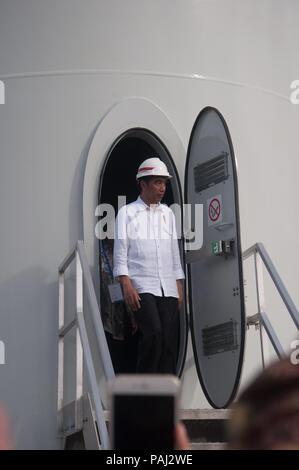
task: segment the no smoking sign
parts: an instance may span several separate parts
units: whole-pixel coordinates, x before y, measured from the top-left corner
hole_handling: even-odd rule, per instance
[[[216,224],[217,224],[222,221],[222,199],[221,195],[218,195],[214,196],[208,200],[207,201],[208,221],[208,225],[210,226]]]

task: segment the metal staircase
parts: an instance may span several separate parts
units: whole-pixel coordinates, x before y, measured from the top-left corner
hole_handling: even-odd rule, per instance
[[[227,446],[227,433],[226,428],[230,413],[230,409],[220,410],[208,409],[204,410],[194,409],[180,411],[179,417],[186,427],[192,450],[225,450]],[[79,429],[75,430],[75,401],[64,408],[64,424],[65,448],[75,450],[75,449],[98,450],[102,449],[97,427],[95,414],[93,413],[90,399],[88,395],[84,395],[81,400],[80,413],[80,425]],[[105,421],[108,428],[109,425],[109,411],[104,411]]]
[[[104,331],[93,283],[84,248],[83,241],[78,241],[76,245],[59,267],[59,331],[58,354],[58,436],[60,440],[62,449],[109,449],[109,442],[107,426],[109,422],[109,413],[104,410],[97,382],[94,363],[88,338],[83,310],[83,283],[88,303],[107,382],[115,377],[114,371]],[[296,326],[299,331],[299,317],[298,312],[269,256],[261,243],[257,243],[243,253],[243,260],[253,256],[255,264],[256,288],[258,304],[258,313],[247,318],[247,326],[254,325],[260,329],[262,357],[264,365],[263,351],[262,328],[266,332],[278,356],[283,358],[284,354],[283,349],[264,309],[264,293],[262,269],[264,265],[268,271]],[[193,450],[226,449],[226,423],[229,418],[230,410],[215,410],[181,410],[180,419],[185,423]],[[68,404],[64,404],[64,338],[72,328],[76,328],[76,399]],[[65,272],[74,260],[76,264],[76,310],[75,317],[65,326]],[[85,360],[85,367],[89,382],[90,392],[83,393],[83,360]]]
[[[268,316],[265,311],[265,297],[264,290],[263,267],[264,265],[270,276],[294,323],[298,332],[299,329],[299,316],[298,311],[288,292],[263,244],[261,243],[257,243],[243,253],[243,259],[244,261],[253,255],[255,269],[256,291],[257,298],[258,312],[254,315],[247,317],[247,326],[255,325],[260,331],[260,335],[262,362],[263,367],[265,367],[263,331],[264,330],[269,338],[276,353],[279,358],[283,358],[285,354],[284,350],[272,325]]]

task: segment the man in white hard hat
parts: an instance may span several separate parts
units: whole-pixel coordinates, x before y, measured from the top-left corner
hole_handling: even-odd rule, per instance
[[[140,166],[136,176],[140,189],[140,195],[136,201],[121,208],[117,216],[116,223],[114,253],[114,276],[119,276],[121,281],[124,299],[128,308],[134,315],[140,334],[138,349],[137,366],[137,373],[176,373],[176,366],[178,350],[179,326],[179,311],[182,305],[182,280],[184,276],[180,260],[174,214],[165,204],[160,204],[165,193],[167,180],[171,178],[166,166],[160,159],[155,157],[146,159]]]

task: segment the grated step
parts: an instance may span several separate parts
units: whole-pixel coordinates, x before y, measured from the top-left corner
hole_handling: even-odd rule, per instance
[[[230,417],[231,409],[181,409],[179,412],[179,418],[185,425],[192,450],[225,450],[227,447],[227,423]],[[69,404],[62,410],[64,418],[64,426],[61,437],[65,438],[78,432],[83,430],[85,434],[84,438],[90,437],[94,432],[90,434],[86,431],[90,430],[90,423],[95,423],[94,416],[87,412],[90,408],[85,404],[88,404],[85,397],[84,405],[80,415],[82,419],[81,427],[77,429],[74,419],[75,415],[75,409],[76,401]],[[99,448],[99,443],[89,442],[88,448]],[[105,409],[104,414],[107,425],[110,419],[109,412]],[[73,446],[74,444],[70,441]]]

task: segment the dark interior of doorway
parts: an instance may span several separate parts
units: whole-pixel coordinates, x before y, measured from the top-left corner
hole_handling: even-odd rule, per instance
[[[127,132],[116,141],[108,155],[102,173],[99,190],[99,204],[109,204],[113,206],[116,214],[118,210],[118,195],[126,196],[126,202],[127,204],[137,199],[139,192],[136,180],[136,175],[139,165],[146,159],[151,157],[158,156],[169,166],[166,155],[166,149],[151,132],[141,129],[135,129]],[[138,332],[133,335],[127,335],[126,339],[122,341],[113,338],[112,335],[106,332],[107,340],[115,373],[134,373],[136,368],[136,364],[138,337]],[[168,205],[179,201],[174,199],[173,182],[167,185],[167,189],[163,201]],[[102,272],[101,257],[99,259],[100,267],[100,272]],[[100,244],[99,249],[102,249]],[[101,304],[101,311],[103,307]]]
[[[139,137],[134,137],[130,136],[121,139],[115,146],[110,154],[105,166],[101,192],[100,197],[100,203],[108,203],[113,205],[116,213],[118,208],[118,195],[125,195],[127,204],[136,200],[139,194],[139,190],[137,185],[136,178],[137,170],[140,164],[147,158],[157,156],[157,150],[146,141]],[[167,185],[166,193],[163,202],[170,206],[174,201],[173,192],[171,186]]]

